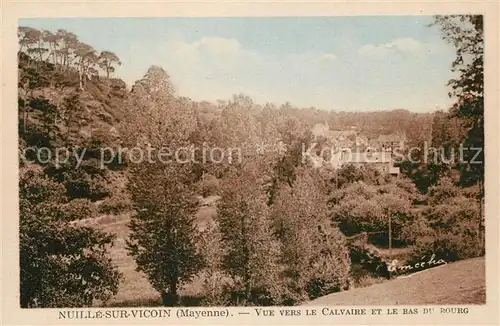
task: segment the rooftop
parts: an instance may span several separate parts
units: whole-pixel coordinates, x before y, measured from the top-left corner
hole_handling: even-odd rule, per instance
[[[342,153],[340,160],[344,163],[388,163],[392,161],[390,152],[354,152],[346,151]]]

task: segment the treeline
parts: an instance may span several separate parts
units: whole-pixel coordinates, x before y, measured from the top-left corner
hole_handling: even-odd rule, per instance
[[[27,53],[31,58],[35,58],[40,61],[44,61],[53,64],[60,69],[68,69],[72,68],[79,72],[80,80],[80,88],[83,88],[84,77],[98,76],[99,71],[103,71],[108,79],[115,70],[117,65],[121,65],[120,59],[115,53],[104,50],[100,53],[90,45],[80,41],[76,35],[63,29],[58,29],[56,33],[46,30],[40,30],[31,27],[21,26],[18,29],[19,46],[19,51]]]

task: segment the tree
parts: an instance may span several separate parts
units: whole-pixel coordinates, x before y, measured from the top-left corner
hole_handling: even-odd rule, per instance
[[[449,43],[453,44],[456,49],[456,57],[452,65],[452,70],[458,73],[458,77],[450,80],[448,84],[452,89],[449,95],[456,100],[450,112],[459,118],[463,120],[467,135],[464,140],[464,146],[468,148],[474,147],[480,150],[479,155],[472,161],[476,152],[475,150],[465,152],[464,158],[466,163],[461,165],[462,178],[461,184],[467,186],[478,183],[481,191],[478,197],[480,207],[479,230],[482,230],[484,190],[484,110],[484,23],[482,15],[449,15],[447,16],[436,16],[434,23],[440,27],[443,39]]]
[[[78,38],[75,34],[67,31],[63,29],[58,29],[56,34],[61,44],[59,49],[55,51],[56,56],[60,55],[61,59],[61,65],[65,68],[69,67],[73,59],[72,57],[75,53],[78,43],[79,43]]]
[[[303,165],[303,148],[308,149],[312,139],[312,135],[306,127],[304,123],[294,117],[289,117],[279,122],[278,129],[284,150],[283,156],[278,157],[273,167],[274,173],[271,185],[267,190],[269,199],[268,203],[272,205],[277,188],[282,183],[286,183],[291,187],[295,179],[297,168]],[[286,106],[281,108],[281,110],[292,110]]]
[[[81,42],[78,42],[75,49],[75,55],[78,59],[78,69],[80,81],[80,89],[83,89],[84,81],[88,71],[88,68],[94,65],[97,61],[97,57],[95,49],[89,45]]]
[[[203,265],[203,260],[197,245],[200,235],[195,222],[195,214],[199,205],[195,197],[190,163],[170,162],[162,162],[154,156],[151,161],[145,158],[138,164],[132,164],[129,168],[129,188],[136,213],[130,223],[131,234],[128,243],[129,251],[136,261],[139,270],[145,272],[152,286],[161,293],[166,304],[175,305],[178,301],[178,292],[184,284],[200,271]],[[188,141],[192,126],[189,110],[169,92],[169,88],[164,86],[170,83],[167,74],[156,74],[154,69],[150,69],[144,78],[137,84],[131,96],[133,110],[128,111],[121,127],[124,132],[124,143],[136,146],[144,150],[148,147],[161,148],[168,144],[172,150],[188,146]]]
[[[66,143],[69,144],[70,142],[70,138],[72,135],[72,128],[76,125],[77,119],[81,110],[80,92],[74,91],[63,99],[61,115],[66,125]]]
[[[112,263],[108,255],[108,247],[112,244],[114,236],[88,227],[74,225],[68,222],[68,212],[74,212],[72,202],[68,202],[62,185],[48,178],[34,168],[21,169],[20,182],[20,303],[22,308],[35,307],[80,307],[84,305],[91,306],[93,300],[97,299],[105,301],[117,293],[120,274]],[[89,218],[83,215],[79,218]]]
[[[285,279],[287,304],[297,303],[330,293],[343,290],[349,288],[350,259],[344,236],[331,222],[330,215],[324,190],[319,187],[316,179],[306,169],[299,169],[297,178],[292,187],[285,183],[280,187],[272,208],[273,228],[281,244],[281,262],[285,266],[284,275]]]
[[[192,135],[196,130],[196,119],[193,106],[189,102],[176,98],[174,93],[174,89],[168,75],[163,69],[154,66],[149,69],[144,78],[136,82],[129,97],[130,103],[124,113],[124,118],[119,126],[125,146],[130,146],[143,145],[158,149],[164,148],[167,143],[171,151],[179,149],[187,148],[191,146],[190,140]]]
[[[429,205],[437,205],[441,203],[450,198],[457,197],[461,192],[459,187],[454,183],[452,179],[447,177],[442,177],[436,185],[429,188],[428,201]]]
[[[458,78],[451,79],[448,84],[451,88],[449,95],[457,100],[449,112],[463,120],[467,133],[465,140],[466,145],[483,148],[482,155],[476,160],[484,162],[484,48],[484,35],[483,16],[479,15],[450,15],[448,16],[436,16],[434,24],[439,26],[444,40],[454,45],[456,49],[456,57],[452,65],[453,71],[458,73]],[[475,180],[480,183],[484,178],[484,163],[482,164],[468,164],[467,168],[471,170],[476,174]]]
[[[23,132],[26,133],[29,123],[29,114],[34,108],[30,105],[35,98],[34,93],[35,89],[47,86],[49,85],[49,81],[43,73],[39,73],[36,69],[29,67],[24,70],[24,67],[19,70],[19,81],[18,85],[19,101],[19,106],[23,115],[22,122],[23,120]]]
[[[430,229],[427,233],[432,234],[431,239],[417,244],[414,250],[413,259],[421,261],[422,257],[429,257],[434,254],[437,259],[443,259],[448,262],[480,256],[484,254],[484,246],[483,239],[479,236],[485,230],[478,230],[477,225],[477,221],[480,216],[479,205],[475,198],[468,198],[461,196],[457,196],[447,198],[435,203],[423,212],[424,222]]]
[[[55,131],[55,126],[54,122],[56,114],[56,106],[52,104],[49,100],[45,99],[38,98],[34,98],[29,102],[29,106],[34,110],[41,111],[42,116],[43,128],[44,131],[47,136],[48,137],[52,136]]]
[[[140,93],[154,97],[173,97],[175,93],[175,88],[167,72],[162,68],[158,66],[152,65],[147,71],[143,78],[135,82],[135,83],[132,89],[132,92]]]
[[[25,47],[28,51],[29,50],[31,46],[37,42],[37,38],[39,31],[36,29],[29,27],[24,26],[20,26],[19,25],[17,34],[18,34],[20,48],[19,51],[22,52]]]
[[[42,54],[48,50],[42,47],[43,38],[42,40],[42,33],[40,30],[33,28],[20,26],[18,29],[18,34],[20,46],[20,50],[21,52],[25,46],[28,54],[33,54],[37,55],[39,60],[42,61]]]
[[[79,83],[68,78],[64,73],[60,71],[56,71],[52,76],[51,83],[52,81],[53,86],[56,90],[62,96],[58,96],[55,103],[56,107],[54,119],[53,123],[56,125],[59,119],[64,112],[62,111],[64,110],[63,105],[65,98],[63,95],[65,90],[69,88],[74,87]],[[54,58],[57,58],[57,56],[54,51]]]
[[[47,60],[52,57],[53,63],[57,65],[57,58],[56,51],[59,44],[59,40],[61,39],[61,36],[46,30],[44,30],[42,36],[43,41],[47,43],[49,47],[48,52],[49,50],[49,53],[47,57]]]
[[[411,212],[412,194],[407,193],[402,187],[389,187],[385,185],[379,186],[367,185],[362,182],[357,182],[335,192],[331,199],[333,220],[339,222],[339,226],[343,233],[347,235],[352,235],[367,231],[374,232],[380,232],[387,234],[389,223],[389,219],[392,219],[392,231],[394,239],[398,237],[404,223],[412,217]],[[387,240],[388,236],[383,239]]]
[[[217,205],[217,214],[216,221],[221,237],[221,242],[225,250],[222,259],[222,269],[231,276],[236,287],[236,305],[262,304],[262,301],[271,302],[280,299],[277,290],[277,276],[279,272],[278,260],[278,243],[273,239],[265,193],[262,187],[262,182],[259,178],[258,170],[250,164],[243,168],[233,171],[232,175],[228,176],[224,185],[221,198]]]
[[[98,59],[99,65],[106,73],[107,78],[109,79],[110,73],[114,72],[115,70],[114,65],[121,65],[121,63],[118,57],[115,53],[108,51],[102,51],[100,54]]]
[[[129,225],[131,232],[127,245],[130,253],[137,263],[137,269],[144,272],[153,287],[162,294],[164,302],[170,305],[176,305],[178,301],[178,291],[187,282],[202,268],[202,257],[197,248],[196,244],[199,239],[199,234],[194,219],[198,205],[185,174],[181,173],[175,166],[160,164],[152,164],[145,162],[139,166],[133,165],[130,172],[129,187],[136,213],[132,218]]]

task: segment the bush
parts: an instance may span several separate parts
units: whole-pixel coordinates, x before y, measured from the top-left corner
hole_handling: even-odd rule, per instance
[[[332,217],[333,221],[340,222],[339,226],[342,232],[348,236],[356,234],[365,231],[386,231],[388,228],[388,221],[391,216],[392,222],[393,234],[395,238],[399,237],[402,225],[411,218],[411,198],[397,187],[367,185],[362,183],[355,183],[334,193],[331,201],[334,205],[332,208]]]
[[[19,183],[20,217],[19,233],[20,237],[20,304],[22,308],[35,307],[81,307],[85,305],[92,305],[93,300],[107,301],[111,296],[117,293],[120,274],[108,255],[108,248],[113,242],[114,236],[88,227],[74,226],[67,222],[64,218],[68,213],[67,209],[72,209],[70,215],[79,216],[76,211],[85,207],[85,202],[68,202],[64,194],[64,187],[35,170],[22,170]]]
[[[204,296],[202,302],[204,306],[227,306],[231,305],[231,279],[223,273],[219,271],[215,271],[205,275],[203,286],[203,290]]]
[[[433,241],[436,235],[435,230],[430,226],[430,222],[424,217],[419,217],[414,220],[408,222],[403,225],[400,238],[404,241],[409,244],[425,245]]]
[[[429,259],[434,255],[436,260],[442,259],[447,262],[451,262],[469,258],[478,257],[478,247],[474,244],[478,242],[475,238],[472,242],[465,242],[466,238],[470,238],[455,234],[444,234],[434,241],[430,243],[422,243],[415,248],[409,260],[410,264],[422,261],[424,259]]]
[[[210,225],[207,229],[203,231],[200,242],[198,243],[199,249],[202,253],[204,258],[204,274],[203,293],[204,297],[202,301],[204,305],[211,306],[223,306],[230,305],[231,300],[230,295],[232,283],[230,278],[222,272],[222,260],[221,258],[224,250],[221,244],[221,235],[217,227]]]
[[[64,210],[65,220],[71,221],[89,218],[95,216],[96,210],[94,204],[87,199],[82,198],[78,198],[70,201],[68,204],[64,206]]]
[[[119,214],[128,210],[132,209],[132,204],[131,200],[121,193],[120,194],[116,194],[109,197],[103,200],[103,201],[99,206],[99,212],[105,214]]]
[[[428,200],[429,204],[434,205],[440,204],[448,198],[452,198],[458,196],[460,192],[460,188],[455,185],[452,179],[447,177],[444,177],[439,180],[438,184],[429,188],[429,196]]]
[[[355,282],[360,277],[361,269],[363,275],[368,274],[374,277],[387,277],[389,275],[386,262],[383,259],[373,252],[370,251],[363,246],[355,245],[350,245],[350,257],[352,265],[358,267],[355,269],[353,269],[351,274]]]
[[[103,176],[99,175],[90,175],[83,171],[78,171],[68,177],[66,183],[65,182],[68,197],[73,198],[86,198],[92,201],[95,201],[103,199],[111,194],[111,191],[109,183]]]
[[[374,274],[367,270],[366,270],[364,266],[353,264],[351,268],[351,272],[353,280],[353,288],[360,288],[369,286],[386,281],[387,277],[374,276]],[[387,266],[386,269],[387,271]]]
[[[220,188],[220,183],[218,179],[214,176],[209,174],[210,175],[205,175],[199,184],[199,188],[200,194],[204,197],[206,197],[219,194]]]
[[[460,192],[462,195],[468,198],[474,199],[478,199],[480,195],[480,189],[478,185],[475,185],[470,187],[464,188],[462,188]]]
[[[434,253],[437,259],[443,259],[447,261],[453,261],[475,257],[483,254],[483,244],[479,242],[480,236],[480,232],[484,232],[484,229],[479,229],[480,218],[478,202],[473,199],[462,197],[450,198],[442,203],[428,209],[425,213],[429,225],[436,234],[434,241],[417,243],[417,246],[414,251],[412,259],[420,260],[424,256],[431,257]]]

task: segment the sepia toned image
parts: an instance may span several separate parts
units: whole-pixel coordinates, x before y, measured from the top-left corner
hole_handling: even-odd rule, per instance
[[[327,16],[308,17],[34,18],[19,19],[17,28],[19,197],[19,308],[158,307],[156,315],[168,312],[160,307],[213,307],[320,306],[319,315],[363,314],[360,306],[438,305],[454,314],[466,313],[467,307],[486,304],[486,278],[485,163],[484,47],[485,40],[483,15]],[[59,318],[71,318],[71,310],[61,310]]]

